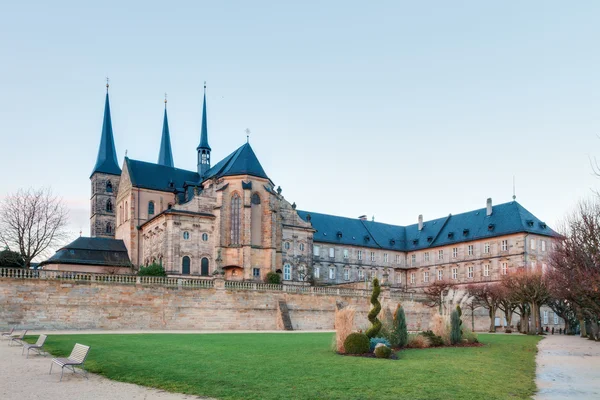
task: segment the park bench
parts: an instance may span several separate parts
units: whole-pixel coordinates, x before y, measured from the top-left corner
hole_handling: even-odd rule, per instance
[[[52,367],[55,364],[61,366],[61,376],[60,381],[62,381],[65,366],[66,367],[76,373],[75,366],[79,367],[85,372],[85,376],[88,380],[88,373],[82,368],[85,361],[89,352],[90,347],[77,343],[74,347],[71,353],[68,358],[56,358],[52,359],[49,375],[50,373],[51,375]]]
[[[12,335],[10,338],[9,345],[10,347],[14,341],[16,343],[19,345],[23,345],[24,343],[24,338],[27,332],[27,330],[23,330],[20,334],[16,335]]]
[[[40,335],[36,343],[34,344],[25,344],[23,345],[22,356],[26,348],[27,349],[27,353],[26,358],[28,358],[29,352],[30,350],[34,350],[40,354],[41,354],[42,350],[42,348],[47,338],[47,335],[43,334],[41,335]]]

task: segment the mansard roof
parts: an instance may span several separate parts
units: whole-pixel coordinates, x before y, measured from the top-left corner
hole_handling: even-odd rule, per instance
[[[116,239],[102,238],[79,237],[74,241],[60,249],[51,257],[47,260],[40,263],[40,265],[51,264],[77,264],[107,266],[130,266],[131,264],[124,242]]]
[[[186,182],[199,182],[200,176],[197,172],[189,171],[168,166],[157,164],[126,158],[126,163],[129,173],[132,185],[135,187],[161,191],[173,192],[184,187]]]
[[[206,172],[204,179],[215,178],[226,176],[245,175],[249,175],[261,178],[269,179],[257,158],[252,148],[248,142],[243,145],[222,160]]]
[[[297,211],[303,220],[308,221],[307,217],[310,213],[310,221],[315,229],[314,242],[320,242],[401,251],[410,251],[449,245],[469,241],[497,237],[517,233],[530,233],[553,237],[559,235],[518,203],[515,201],[494,206],[492,215],[486,216],[486,207],[456,215],[452,215],[424,222],[422,231],[418,229],[418,224],[406,226],[399,226],[376,222],[303,211]]]

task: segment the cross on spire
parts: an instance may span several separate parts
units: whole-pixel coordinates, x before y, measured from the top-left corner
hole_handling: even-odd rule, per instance
[[[108,93],[109,85],[109,77],[106,77],[106,87]]]
[[[245,131],[247,138],[247,143],[249,143],[249,137],[251,132],[249,128],[246,128]]]

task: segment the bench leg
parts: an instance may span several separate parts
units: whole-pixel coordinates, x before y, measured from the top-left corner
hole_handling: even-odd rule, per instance
[[[49,376],[51,374],[52,368],[54,363],[52,361],[51,363],[51,368],[50,366]]]
[[[61,369],[61,374],[60,381],[62,381],[64,370],[64,365]]]

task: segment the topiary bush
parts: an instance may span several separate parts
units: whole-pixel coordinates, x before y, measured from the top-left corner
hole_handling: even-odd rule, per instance
[[[362,333],[355,333],[357,332],[349,334],[344,343],[344,349],[347,354],[361,354],[368,353],[370,349],[370,344],[369,339],[367,335]]]
[[[275,272],[271,272],[268,272],[265,279],[266,283],[275,284],[280,284],[281,282],[281,276]]]
[[[139,277],[140,276],[154,276],[165,277],[166,273],[162,265],[155,263],[153,263],[145,267],[141,266],[138,272]]]
[[[451,314],[451,327],[450,342],[454,345],[460,343],[462,340],[461,323],[458,311],[454,310]]]
[[[424,331],[419,334],[425,337],[429,340],[430,346],[431,347],[437,347],[444,346],[444,342],[442,337],[435,334],[433,331],[429,330],[430,331]]]
[[[389,341],[385,338],[384,338],[378,337],[380,338],[371,338],[370,341],[370,352],[372,352],[374,351],[377,344],[381,343],[389,347],[391,347],[391,345]]]
[[[380,321],[377,316],[381,310],[381,305],[378,300],[381,290],[378,279],[374,277],[373,282],[373,290],[370,302],[373,306],[368,315],[368,319],[372,325],[365,333],[370,338],[376,337],[381,329],[382,325]]]
[[[390,337],[390,342],[393,347],[406,347],[408,340],[408,334],[405,314],[402,306],[399,303],[394,314],[392,331]]]
[[[389,347],[385,346],[378,346],[374,351],[375,356],[378,358],[383,358],[387,359],[391,357],[392,351]]]

